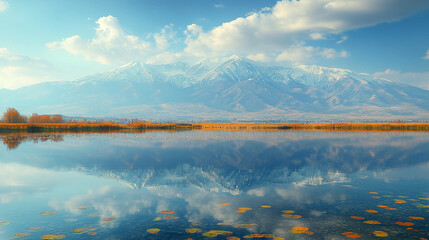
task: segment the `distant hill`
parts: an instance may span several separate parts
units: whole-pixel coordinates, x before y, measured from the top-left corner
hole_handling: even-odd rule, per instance
[[[344,69],[315,66],[300,66],[292,68],[270,66],[236,56],[226,58],[204,59],[194,64],[178,63],[162,65],[151,65],[138,62],[132,62],[112,71],[93,75],[75,81],[65,82],[46,82],[14,90],[0,90],[0,108],[14,107],[24,113],[59,114],[71,116],[143,118],[150,120],[181,120],[185,121],[222,120],[368,120],[427,120],[429,116],[429,91],[408,85],[397,83]]]

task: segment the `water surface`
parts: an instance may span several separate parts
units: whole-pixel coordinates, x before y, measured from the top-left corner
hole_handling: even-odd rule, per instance
[[[71,239],[228,239],[243,238],[266,239],[275,237],[289,239],[346,239],[355,236],[365,239],[379,239],[374,233],[387,234],[389,239],[412,239],[429,238],[429,135],[425,133],[361,133],[294,131],[241,131],[235,132],[213,131],[186,131],[180,132],[113,133],[108,134],[4,135],[0,136],[4,144],[0,146],[0,239],[40,239],[44,237]],[[159,229],[159,233],[149,233],[147,229]],[[163,214],[167,210],[175,213]]]

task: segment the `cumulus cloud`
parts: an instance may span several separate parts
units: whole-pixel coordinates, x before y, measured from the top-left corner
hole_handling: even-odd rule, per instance
[[[87,40],[82,39],[79,35],[75,35],[57,42],[52,42],[45,45],[52,50],[62,49],[75,55],[82,55],[88,60],[93,60],[103,64],[111,64],[114,62],[126,62],[132,59],[138,58],[142,56],[147,55],[150,50],[150,44],[136,36],[126,34],[119,23],[118,19],[112,16],[106,16],[97,20],[98,27],[96,29],[96,35],[93,39]],[[166,43],[162,33],[161,35],[157,35],[158,40],[157,42],[160,46],[165,47]]]
[[[36,58],[32,58],[14,53],[5,48],[0,48],[0,88],[14,89],[25,86],[47,81],[52,81],[54,80],[49,71],[50,64],[40,59]]]
[[[425,60],[429,60],[429,48],[426,53],[426,57],[425,55],[424,58]]]
[[[410,72],[402,73],[402,72],[390,69],[388,69],[383,72],[378,72],[374,74],[375,77],[384,78],[393,81],[397,82],[411,85],[422,88],[428,90],[429,90],[429,72]]]
[[[169,24],[171,25],[168,25],[163,28],[160,33],[158,33],[154,34],[154,38],[156,45],[159,50],[166,50],[170,45],[170,41],[175,38],[176,33],[177,32],[173,31],[173,24]]]
[[[308,0],[294,1],[285,0],[278,2],[273,8],[265,8],[258,12],[252,13],[245,17],[241,17],[229,22],[224,23],[208,32],[201,32],[192,39],[188,38],[185,52],[196,56],[207,55],[226,55],[232,53],[247,55],[253,55],[263,53],[279,53],[277,60],[291,60],[285,52],[290,52],[291,46],[296,45],[303,41],[325,39],[327,35],[341,33],[349,30],[371,26],[381,23],[397,21],[416,12],[429,7],[429,2],[425,0],[415,0],[412,4],[404,0],[363,0],[359,1],[351,0]],[[308,46],[300,49],[300,53],[294,53],[302,58],[307,58],[313,51],[319,56],[330,58],[335,56],[331,50],[322,54]],[[339,56],[347,56],[343,51]],[[347,39],[343,38],[339,43]]]
[[[7,4],[9,3],[1,0],[0,1],[0,12],[3,11],[7,9],[9,4]]]
[[[341,39],[336,42],[336,44],[340,44],[344,42],[348,39],[348,36],[342,36]]]
[[[276,57],[275,61],[286,61],[295,64],[301,64],[306,63],[312,59],[319,57],[330,59],[334,59],[340,57],[347,57],[348,53],[345,51],[338,51],[334,49],[330,48],[323,48],[308,46],[302,45],[295,45],[285,49]]]

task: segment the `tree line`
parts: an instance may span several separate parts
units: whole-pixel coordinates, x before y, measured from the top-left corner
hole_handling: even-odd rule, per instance
[[[3,113],[2,117],[2,121],[6,123],[64,123],[64,118],[60,115],[38,115],[37,113],[33,113],[32,115],[28,117],[24,115],[22,115],[14,108],[9,108]]]

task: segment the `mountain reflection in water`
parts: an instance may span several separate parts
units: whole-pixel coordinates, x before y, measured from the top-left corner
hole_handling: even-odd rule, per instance
[[[272,234],[289,239],[335,239],[345,238],[344,232],[351,232],[367,236],[378,230],[387,232],[392,240],[427,236],[429,194],[429,136],[424,133],[366,133],[287,131],[249,132],[197,131],[181,132],[114,133],[104,134],[59,134],[54,137],[3,135],[1,140],[14,148],[1,147],[0,174],[0,230],[0,239],[4,234],[8,237],[21,232],[27,232],[38,239],[44,234],[57,233],[73,236],[73,229],[85,227],[98,230],[79,229],[85,232],[81,239],[155,239],[195,239],[206,238],[209,230],[230,231],[232,235],[242,238],[250,234]],[[395,222],[412,222],[415,231],[411,231]],[[292,230],[296,225],[310,229],[298,235]],[[186,232],[185,228],[199,228],[207,234]],[[45,227],[39,233],[28,231],[29,227]],[[41,216],[39,212],[57,211],[53,216]],[[151,228],[159,228],[160,232],[155,234],[145,231]],[[234,211],[241,207],[253,208],[242,213]],[[176,213],[169,215],[160,214],[164,210],[171,210]],[[365,224],[366,220],[378,221],[382,224]],[[408,216],[416,216],[426,220],[411,220]],[[219,239],[227,239],[221,232],[211,232],[217,233]],[[387,206],[396,210],[386,210],[376,205]],[[350,219],[350,216],[364,217],[364,220]],[[10,142],[20,142],[29,142],[19,146]],[[368,209],[377,210],[378,213],[367,213]],[[2,221],[11,223],[2,227]],[[293,214],[281,212],[289,209]],[[224,206],[218,203],[231,203]],[[398,203],[398,199],[406,202]]]

